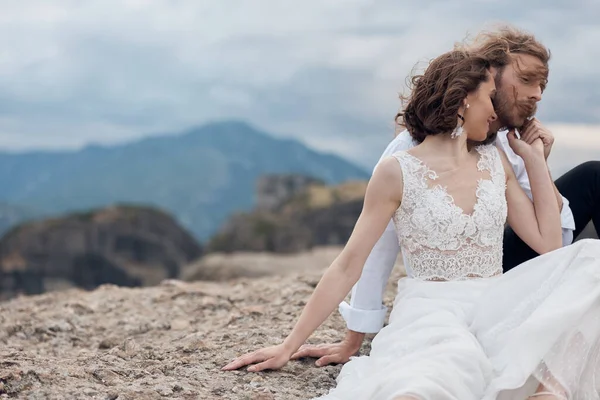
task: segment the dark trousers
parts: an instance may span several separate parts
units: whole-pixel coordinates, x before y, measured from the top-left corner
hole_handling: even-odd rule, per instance
[[[572,235],[576,239],[589,222],[593,221],[597,234],[600,228],[600,161],[590,161],[576,167],[565,174],[554,182],[560,192],[568,201],[574,217],[576,229]],[[511,228],[507,227],[504,232],[503,253],[503,268],[505,272],[528,260],[539,255],[522,241]]]

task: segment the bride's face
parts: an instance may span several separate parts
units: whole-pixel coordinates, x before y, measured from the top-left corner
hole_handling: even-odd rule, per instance
[[[497,119],[492,102],[496,92],[496,87],[493,79],[489,76],[488,80],[481,83],[478,89],[474,92],[469,94],[465,100],[465,104],[461,109],[465,121],[463,127],[468,139],[478,142],[484,141],[487,137],[490,130],[490,124]],[[469,105],[467,109],[466,104]]]

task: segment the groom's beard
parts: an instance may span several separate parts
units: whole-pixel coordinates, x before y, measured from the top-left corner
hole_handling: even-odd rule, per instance
[[[501,128],[499,130],[521,129],[529,119],[533,117],[537,111],[537,101],[521,101],[517,100],[517,94],[515,90],[510,94],[503,90],[498,90],[493,101],[494,108],[498,118],[498,122]]]
[[[494,101],[494,108],[498,117],[498,121],[494,124],[499,128],[495,130],[489,131],[485,140],[480,142],[472,142],[471,145],[485,145],[494,143],[497,138],[498,131],[502,130],[517,129],[521,129],[523,125],[527,122],[529,118],[534,116],[537,110],[537,106],[535,102],[517,102],[515,93],[515,98],[512,102],[509,100],[504,92],[498,92]]]

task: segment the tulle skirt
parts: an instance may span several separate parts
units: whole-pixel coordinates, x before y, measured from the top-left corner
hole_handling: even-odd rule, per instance
[[[336,387],[320,399],[366,399],[389,400],[402,395],[421,400],[522,400],[533,394],[541,383],[548,389],[574,400],[600,399],[600,240],[583,240],[574,244],[533,259],[498,277],[462,281],[436,282],[402,278],[398,284],[398,292],[388,325],[374,338],[370,355],[352,358],[341,370]]]

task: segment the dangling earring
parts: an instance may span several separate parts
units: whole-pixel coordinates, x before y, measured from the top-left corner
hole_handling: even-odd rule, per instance
[[[460,136],[463,132],[463,128],[465,121],[464,116],[459,113],[457,114],[458,118],[462,121],[462,124],[458,123],[456,127],[451,134],[451,139],[455,139]],[[468,109],[470,104],[466,104],[466,109]]]

